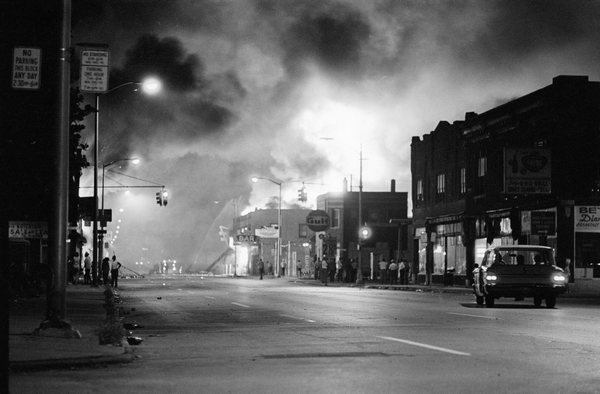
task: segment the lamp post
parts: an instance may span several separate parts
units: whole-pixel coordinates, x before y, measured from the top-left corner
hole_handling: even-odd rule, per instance
[[[99,265],[98,256],[98,247],[99,243],[98,234],[98,160],[99,124],[100,102],[100,97],[108,94],[128,85],[137,85],[141,86],[144,93],[151,95],[157,94],[161,90],[162,86],[160,80],[153,78],[148,78],[141,82],[126,82],[116,86],[104,92],[95,94],[95,106],[96,104],[95,119],[94,148],[94,172],[93,195],[94,204],[93,219],[93,228],[92,259],[93,263],[92,270],[92,286],[98,286],[98,269]]]
[[[358,229],[357,233],[358,239],[357,245],[358,251],[358,262],[357,260],[358,270],[357,275],[356,284],[363,284],[362,265],[362,238],[361,229],[363,225],[362,220],[362,191],[363,187],[362,178],[363,159],[362,154],[362,143],[360,146],[359,162],[360,160],[359,171],[359,183],[358,206]]]
[[[357,236],[357,250],[358,254],[357,259],[357,273],[356,284],[363,285],[364,281],[362,273],[362,242],[366,237],[370,236],[370,232],[368,228],[363,227],[362,208],[362,197],[363,183],[362,179],[363,169],[363,152],[362,143],[360,144],[359,159],[359,181],[358,204],[358,225],[356,234]],[[335,139],[334,138],[328,137],[320,137],[321,141],[322,140],[330,141]]]
[[[280,264],[280,258],[281,236],[281,210],[282,184],[283,182],[279,180],[275,180],[271,178],[265,177],[253,177],[252,181],[256,183],[261,179],[266,180],[278,185],[279,189],[278,214],[278,229],[277,234],[276,257],[276,263],[275,265],[276,275],[279,276]]]
[[[105,169],[110,166],[116,163],[124,161],[130,161],[135,164],[137,164],[141,161],[137,158],[127,158],[123,159],[114,160],[108,163],[102,165],[102,171],[101,197],[101,216],[102,214],[101,223],[101,233],[98,238],[103,241],[104,235],[104,228],[106,225],[104,206],[105,184]],[[99,242],[100,246],[99,247],[99,258],[100,260],[104,257],[103,248],[104,250],[103,242]]]

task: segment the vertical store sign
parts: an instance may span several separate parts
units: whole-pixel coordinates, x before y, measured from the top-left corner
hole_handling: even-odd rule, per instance
[[[80,88],[82,92],[100,93],[108,91],[109,54],[108,50],[84,48],[81,52],[81,67]]]
[[[37,90],[40,88],[41,78],[41,49],[37,48],[15,47],[13,53],[12,87],[15,89]]]

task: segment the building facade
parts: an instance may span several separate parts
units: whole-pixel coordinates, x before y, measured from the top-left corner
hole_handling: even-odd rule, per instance
[[[281,209],[281,236],[280,265],[276,266],[278,209],[260,209],[235,218],[231,234],[233,242],[232,247],[235,253],[236,274],[241,275],[258,275],[258,262],[261,258],[265,264],[265,270],[269,271],[268,266],[272,267],[270,271],[274,276],[296,276],[300,274],[308,274],[314,252],[314,232],[307,228],[306,218],[310,210],[306,209]],[[242,236],[242,241],[238,241],[238,236]]]
[[[412,141],[412,176],[415,256],[419,261],[419,277],[424,281],[443,281],[453,272],[452,280],[469,285],[471,271],[488,246],[504,244],[540,244],[555,247],[559,266],[569,269],[572,289],[600,288],[600,157],[597,153],[600,142],[600,82],[593,82],[583,76],[557,76],[550,85],[480,114],[468,113],[464,120],[452,124],[441,122],[435,130],[421,139],[415,136]]]
[[[407,217],[407,204],[408,192],[395,192],[395,183],[392,179],[390,192],[362,192],[361,200],[363,225],[367,226],[371,231],[371,236],[363,241],[360,249],[363,275],[371,275],[371,262],[384,258],[388,261],[403,257],[410,260],[409,246],[406,241],[409,224]],[[359,192],[349,191],[334,193],[327,193],[317,197],[317,209],[327,212],[330,218],[330,228],[322,234],[323,252],[329,256],[335,256],[337,261],[341,258],[357,260],[359,251],[358,246],[359,220],[358,214],[359,208]]]

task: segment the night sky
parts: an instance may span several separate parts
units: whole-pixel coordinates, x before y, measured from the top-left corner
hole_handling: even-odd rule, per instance
[[[108,44],[111,56],[111,86],[155,75],[162,79],[165,87],[159,96],[147,97],[127,86],[100,98],[100,163],[139,156],[143,163],[114,168],[106,174],[106,185],[166,185],[171,195],[168,207],[158,207],[153,194],[159,189],[106,189],[106,206],[112,208],[114,219],[122,218],[120,234],[114,247],[122,262],[130,267],[142,256],[153,261],[170,258],[199,268],[210,264],[226,247],[218,238],[218,225],[230,226],[233,214],[277,205],[278,186],[270,182],[250,183],[253,175],[283,180],[283,208],[298,207],[297,192],[303,181],[307,183],[308,207],[314,207],[317,194],[341,190],[343,177],[357,187],[359,175],[359,153],[362,146],[364,191],[388,191],[391,179],[396,179],[396,191],[410,192],[410,140],[432,131],[440,120],[461,120],[468,111],[481,112],[550,84],[556,75],[588,75],[591,80],[600,80],[600,1],[357,1],[316,1],[73,0],[73,44],[87,42]],[[85,139],[93,145],[93,121],[90,117]],[[84,171],[83,185],[92,185],[92,171]],[[82,195],[92,194],[90,189],[82,189]]]

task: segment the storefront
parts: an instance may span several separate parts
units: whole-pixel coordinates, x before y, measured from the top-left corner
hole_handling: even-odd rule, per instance
[[[600,286],[600,206],[575,206],[574,224],[575,244],[574,275],[575,281],[583,282],[583,285],[587,280],[595,282],[585,284],[589,286],[593,285]]]

